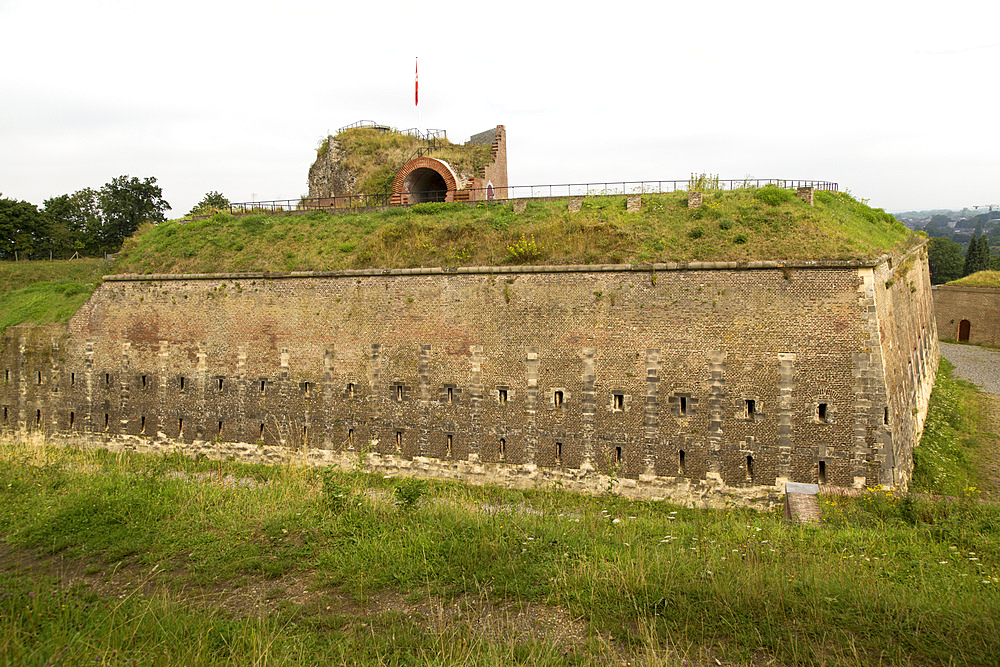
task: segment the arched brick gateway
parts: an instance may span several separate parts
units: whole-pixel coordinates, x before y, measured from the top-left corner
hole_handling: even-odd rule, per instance
[[[397,173],[393,183],[393,191],[391,203],[397,205],[413,204],[431,201],[454,201],[458,185],[456,174],[448,163],[440,159],[425,157],[418,157],[405,164]]]

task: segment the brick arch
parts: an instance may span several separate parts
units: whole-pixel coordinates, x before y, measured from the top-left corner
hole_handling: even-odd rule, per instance
[[[410,204],[411,195],[410,188],[414,179],[422,173],[428,174],[432,171],[443,180],[446,193],[444,201],[454,201],[455,193],[458,188],[458,180],[453,170],[447,162],[435,158],[423,157],[418,157],[406,163],[397,173],[394,179],[391,203],[396,204]]]

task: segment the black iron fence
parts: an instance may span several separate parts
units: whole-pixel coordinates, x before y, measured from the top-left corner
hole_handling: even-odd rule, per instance
[[[306,198],[235,203],[230,205],[232,212],[238,214],[253,212],[294,211],[304,210],[378,207],[392,205],[410,205],[433,201],[469,201],[606,196],[614,195],[661,194],[692,189],[692,180],[673,180],[513,186],[443,191],[426,191],[397,195],[394,202],[392,193],[346,195],[321,198]],[[827,181],[788,179],[743,179],[721,180],[712,179],[703,190],[734,190],[772,185],[783,188],[813,187],[817,190],[839,191],[839,184]]]

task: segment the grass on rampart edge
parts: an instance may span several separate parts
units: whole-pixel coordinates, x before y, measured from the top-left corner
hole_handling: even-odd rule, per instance
[[[986,287],[995,288],[1000,287],[1000,271],[981,271],[947,283],[949,285],[972,287]]]
[[[96,283],[81,283],[69,281],[38,282],[24,288],[0,295],[0,333],[10,326],[25,323],[42,324],[67,322],[88,299],[96,287]]]
[[[100,282],[103,275],[111,270],[111,263],[99,258],[82,258],[72,260],[0,262],[0,332],[13,325],[25,323],[42,324],[68,321],[90,295]]]
[[[0,295],[24,288],[39,282],[65,282],[90,283],[97,282],[111,270],[111,263],[100,258],[82,258],[70,260],[38,260],[14,262],[10,261],[0,262]]]
[[[569,213],[566,200],[530,200],[521,214],[513,212],[513,202],[466,204],[424,204],[375,212],[332,214],[318,211],[301,215],[252,215],[239,218],[225,215],[182,225],[174,221],[155,226],[127,242],[115,270],[120,273],[186,273],[512,265],[634,263],[775,259],[855,259],[876,257],[885,252],[900,253],[917,239],[900,223],[842,193],[817,192],[813,208],[794,197],[766,204],[768,188],[709,192],[701,209],[687,209],[685,192],[643,196],[642,212],[627,213],[624,196],[587,197],[580,212]]]

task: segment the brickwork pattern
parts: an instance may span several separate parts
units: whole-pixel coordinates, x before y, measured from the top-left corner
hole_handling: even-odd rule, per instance
[[[227,443],[378,457],[395,465],[429,465],[437,476],[462,475],[485,465],[517,485],[555,478],[589,488],[594,479],[621,479],[623,484],[702,489],[775,487],[788,480],[846,486],[882,483],[906,484],[937,358],[925,257],[911,262],[903,286],[886,286],[894,273],[887,264],[805,263],[791,270],[771,264],[660,266],[657,270],[622,267],[540,267],[447,271],[407,270],[283,276],[214,276],[107,280],[65,327],[10,327],[3,338],[0,398],[6,428],[102,438],[140,438],[193,446]]]
[[[945,340],[956,341],[960,340],[960,331],[963,321],[968,323],[966,334],[970,343],[1000,347],[1000,289],[949,285],[938,285],[933,290],[933,297],[935,316],[940,336]]]

